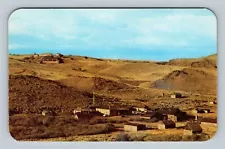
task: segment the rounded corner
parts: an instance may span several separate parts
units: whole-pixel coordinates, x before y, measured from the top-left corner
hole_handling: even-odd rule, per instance
[[[8,126],[8,132],[10,137],[12,141],[17,142],[19,142],[19,140],[18,140],[12,136],[12,134]]]
[[[217,17],[216,13],[210,8],[206,7],[205,8],[206,10],[214,16],[216,21],[218,20]]]
[[[17,8],[13,10],[13,12],[12,10],[8,16],[8,21],[9,21],[12,15],[16,13],[14,12],[17,12],[22,9],[24,8]]]
[[[218,127],[217,125],[215,133],[208,139],[206,140],[200,141],[202,142],[206,142],[206,143],[214,140],[214,139],[218,132]]]

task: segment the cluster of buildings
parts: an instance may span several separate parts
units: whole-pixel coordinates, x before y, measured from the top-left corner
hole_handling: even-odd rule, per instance
[[[153,127],[150,129],[157,129],[161,130],[164,129],[183,128],[184,130],[184,135],[191,135],[194,133],[202,133],[201,121],[202,122],[208,122],[216,124],[216,120],[199,118],[197,115],[199,113],[208,113],[211,111],[208,109],[204,109],[200,108],[194,109],[187,111],[182,111],[178,108],[162,108],[152,109],[147,106],[143,106],[135,107],[135,106],[123,108],[124,107],[109,107],[111,106],[105,107],[103,106],[99,107],[95,106],[91,106],[87,108],[78,108],[73,110],[73,114],[75,119],[80,120],[88,120],[96,116],[104,117],[115,116],[127,117],[132,116],[136,116],[139,118],[138,123],[131,122],[124,124],[124,131],[136,131],[149,129],[149,126],[146,125],[150,123],[154,123],[158,124],[153,128]],[[171,98],[182,98],[181,94],[176,93],[171,95]],[[185,125],[181,127],[176,125],[180,122],[187,122],[189,123],[185,123]],[[48,114],[48,111],[44,111],[43,110],[42,115],[44,115]],[[95,99],[93,95],[93,105],[95,105]]]
[[[135,131],[144,130],[148,129],[146,125],[142,123],[145,122],[150,123],[154,123],[158,124],[153,128],[156,129],[160,129],[158,130],[177,128],[177,122],[188,122],[185,126],[181,127],[184,129],[184,135],[190,135],[194,133],[202,133],[201,122],[204,119],[200,119],[196,116],[198,112],[204,112],[206,113],[211,111],[207,109],[196,109],[196,113],[194,114],[189,114],[180,110],[177,108],[170,108],[150,109],[149,107],[145,106],[143,107],[138,107],[122,108],[100,107],[94,107],[82,109],[82,108],[77,109],[72,112],[77,120],[82,119],[89,119],[95,116],[120,116],[122,117],[127,116],[125,117],[133,116],[135,115],[139,117],[141,123],[128,123],[124,124],[124,131]]]

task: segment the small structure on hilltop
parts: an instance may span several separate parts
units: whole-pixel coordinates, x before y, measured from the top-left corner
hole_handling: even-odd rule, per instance
[[[138,124],[130,123],[129,124],[125,124],[124,127],[124,131],[130,131],[135,132],[141,130],[145,130],[146,128],[146,126],[142,124]]]
[[[35,58],[40,56],[39,55],[39,54],[34,53],[32,56]]]
[[[171,98],[182,98],[182,94],[177,92],[175,94],[174,92],[171,96]]]
[[[195,123],[189,123],[189,125],[188,123],[186,127],[185,127],[183,135],[186,136],[191,136],[193,134],[197,134],[202,133],[203,130],[201,126],[199,125],[201,124]]]
[[[176,126],[175,122],[174,122],[171,120],[164,120],[166,121],[161,121],[163,122],[158,123],[157,127],[158,129],[162,129],[175,128]]]
[[[56,64],[63,63],[63,59],[58,57],[50,56],[44,56],[40,62],[40,63],[47,64]]]
[[[57,53],[56,56],[59,57],[63,57],[64,55],[60,53]]]

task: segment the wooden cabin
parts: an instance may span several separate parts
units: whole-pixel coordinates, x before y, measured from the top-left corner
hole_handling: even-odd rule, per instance
[[[171,93],[171,98],[182,98],[182,94],[180,93],[173,93],[172,95]]]
[[[146,126],[142,124],[136,124],[133,123],[129,124],[125,124],[124,127],[124,131],[130,131],[135,132],[141,130],[145,130],[146,128]]]
[[[171,120],[166,120],[164,121],[163,121],[159,123],[158,123],[157,127],[159,128],[157,129],[162,129],[175,128],[176,126],[175,122],[174,122]]]
[[[199,123],[191,123],[187,124],[187,125],[184,130],[184,134],[182,135],[189,135],[202,133],[203,130]]]

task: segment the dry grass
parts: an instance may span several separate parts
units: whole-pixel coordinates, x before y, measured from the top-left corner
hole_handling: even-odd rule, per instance
[[[17,115],[15,116],[11,116],[9,121],[10,125],[9,129],[12,136],[13,137],[18,140],[31,139],[42,139],[53,138],[66,137],[78,135],[80,136],[85,135],[105,134],[114,131],[114,126],[111,124],[96,124],[90,125],[86,123],[88,122],[81,122],[77,121],[71,116],[61,116],[55,117],[49,116],[45,117],[38,115]]]

